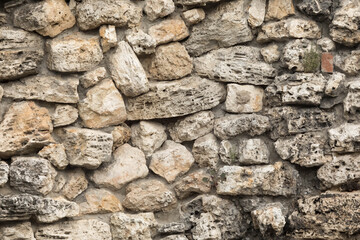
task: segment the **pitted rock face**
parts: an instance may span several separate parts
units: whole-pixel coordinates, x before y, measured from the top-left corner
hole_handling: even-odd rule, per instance
[[[107,190],[103,189],[90,189],[85,192],[85,196],[86,202],[80,203],[80,206],[79,204],[81,214],[90,214],[109,213],[120,212],[124,210],[120,201],[113,193]]]
[[[30,222],[23,222],[19,223],[11,223],[7,224],[2,223],[0,227],[0,238],[6,240],[14,240],[18,239],[29,240],[36,240],[34,237],[34,233]]]
[[[2,161],[0,161],[0,187],[4,186],[8,181],[9,175],[9,166],[6,162]]]

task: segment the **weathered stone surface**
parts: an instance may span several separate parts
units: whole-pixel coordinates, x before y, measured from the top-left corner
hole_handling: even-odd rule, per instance
[[[270,152],[266,144],[262,139],[258,138],[253,138],[255,139],[249,139],[245,140],[240,144],[239,149],[239,163],[242,164],[264,164],[269,163]]]
[[[251,41],[253,39],[253,35],[249,26],[248,27],[247,19],[245,15],[250,1],[243,1],[238,0],[234,1],[223,3],[209,12],[206,19],[193,27],[191,37],[184,43],[190,55],[198,56],[204,53],[218,48],[219,47],[229,47],[237,44]]]
[[[39,2],[26,4],[18,8],[14,11],[13,16],[14,26],[22,28],[28,31],[35,31],[44,36],[55,37],[63,31],[75,25],[75,18],[71,11],[69,7],[64,0],[46,0]]]
[[[85,196],[86,202],[80,203],[80,210],[81,214],[87,214],[108,213],[120,212],[124,210],[123,209],[122,205],[119,199],[112,193],[111,192],[104,189],[90,189],[85,192]]]
[[[337,152],[356,152],[360,151],[360,147],[358,143],[360,140],[360,125],[355,123],[344,123],[338,127],[328,130],[329,138],[329,143],[332,149],[332,151]]]
[[[324,37],[322,38],[317,41],[317,45],[320,46],[323,51],[328,52],[334,51],[336,49],[336,45],[335,44],[330,38]],[[327,1],[329,0],[325,0]]]
[[[286,40],[290,38],[301,38],[316,39],[321,38],[321,29],[315,21],[296,18],[290,18],[279,21],[268,23],[262,26],[261,30],[258,35],[257,40],[258,42],[281,41]]]
[[[97,185],[119,189],[127,183],[132,181],[136,179],[146,177],[149,171],[146,165],[146,161],[144,153],[140,149],[133,147],[128,144],[125,144],[116,149],[117,150],[113,153],[114,159],[112,163],[97,170],[90,176],[91,180]]]
[[[219,152],[219,144],[217,140],[215,135],[211,133],[208,134],[195,140],[194,143],[192,150],[193,155],[196,163],[201,167],[207,167],[216,168],[219,158],[218,154]]]
[[[156,231],[157,222],[156,221],[153,213],[126,214],[122,213],[116,213],[111,216],[110,221],[111,225],[111,229],[113,240],[124,240],[128,239],[137,240],[152,240],[152,236],[154,236]]]
[[[75,169],[73,169],[66,172],[67,177],[67,181],[63,188],[62,187],[62,192],[61,192],[67,199],[72,200],[78,196],[80,194],[87,189],[88,185],[88,182],[85,176],[85,174],[83,170],[79,168]]]
[[[199,217],[193,221],[196,225],[192,230],[192,233],[193,239],[197,240],[204,239],[213,239],[220,240],[221,238],[221,231],[219,227],[217,226],[216,221],[214,217],[211,213],[201,213]]]
[[[7,158],[16,155],[30,153],[40,149],[45,145],[53,142],[51,135],[53,128],[48,110],[45,108],[40,108],[33,102],[16,102],[11,105],[8,111],[5,115],[0,125],[0,134],[1,132],[0,141],[1,142],[0,149],[0,157]]]
[[[291,15],[294,15],[295,13],[295,9],[292,0],[269,0],[268,7],[267,5],[267,10],[265,18],[267,20],[279,20]]]
[[[78,35],[75,34],[53,39],[46,42],[46,49],[48,53],[47,66],[50,70],[54,70],[60,72],[80,72],[87,71],[95,67],[103,58],[103,54],[100,45],[98,37],[92,37],[90,38],[84,35]]]
[[[188,10],[183,12],[182,14],[183,18],[187,25],[191,25],[196,24],[200,22],[205,19],[205,11],[201,8],[193,8],[195,9]]]
[[[177,202],[175,195],[173,193],[165,184],[158,180],[141,180],[138,182],[132,183],[127,186],[126,191],[127,193],[122,205],[126,208],[136,212],[148,212],[167,211],[174,208],[176,206]]]
[[[264,21],[265,16],[266,4],[266,0],[253,0],[255,1],[251,1],[251,3],[248,12],[249,10],[248,22],[251,27],[254,28],[261,26]]]
[[[175,3],[178,4],[185,6],[206,6],[206,4],[211,3],[215,3],[220,1],[222,0],[175,0]]]
[[[0,85],[0,103],[1,101],[3,96],[3,92],[4,92],[2,87]]]
[[[266,63],[270,63],[277,62],[280,58],[281,53],[280,53],[278,45],[274,44],[271,44],[267,46],[262,48],[261,51],[260,50],[262,56]]]
[[[174,186],[174,190],[176,194],[179,199],[183,199],[189,196],[194,193],[207,193],[211,191],[211,188],[213,184],[213,179],[211,175],[204,170],[200,169],[187,175],[187,176],[176,182]]]
[[[112,77],[118,89],[120,89],[123,94],[130,97],[134,97],[149,91],[148,80],[145,72],[141,64],[136,55],[128,43],[122,41],[118,43],[118,46],[114,52],[110,54],[107,60],[109,69]]]
[[[341,58],[340,64],[337,64],[339,68],[347,74],[350,75],[357,75],[357,74],[360,70],[360,50],[353,50],[350,54]],[[338,54],[341,55],[341,54],[342,53]]]
[[[78,24],[81,30],[88,30],[93,29],[105,24],[110,24],[119,27],[127,26],[132,27],[138,25],[140,21],[142,16],[141,12],[141,8],[137,7],[134,3],[126,0],[117,1],[117,0],[85,0],[80,3],[76,6],[77,20]]]
[[[57,105],[55,109],[55,113],[51,116],[53,123],[54,127],[57,127],[69,125],[73,123],[77,120],[78,116],[78,109],[70,105]]]
[[[188,239],[185,235],[181,234],[177,235],[171,235],[160,239],[163,240],[188,240]]]
[[[212,51],[203,56],[194,59],[194,64],[196,73],[214,80],[224,82],[230,82],[260,85],[267,85],[272,82],[277,73],[276,69],[270,65],[262,61],[259,48],[247,46],[234,46],[236,47],[224,48]]]
[[[189,32],[183,20],[179,18],[175,18],[173,19],[168,19],[164,20],[157,24],[149,28],[148,32],[150,36],[154,39],[155,39],[157,45],[168,43],[174,41],[179,41],[189,36]]]
[[[264,94],[264,90],[262,88],[251,85],[227,84],[227,94],[225,104],[225,111],[233,113],[249,113],[258,112],[262,110]]]
[[[112,48],[117,46],[117,40],[116,29],[114,25],[102,25],[99,29],[99,34],[101,38],[101,43],[102,49],[104,53],[108,51]]]
[[[344,107],[344,111],[350,114],[357,114],[360,108],[360,102],[359,98],[360,94],[360,85],[357,81],[349,82],[348,93],[346,97],[343,102]]]
[[[166,16],[174,12],[175,8],[174,2],[171,0],[162,0],[158,1],[152,0],[146,0],[146,4],[144,8],[144,12],[145,12],[149,20],[152,21],[156,20],[157,18],[161,18]]]
[[[9,175],[9,166],[6,162],[2,161],[0,161],[0,187],[4,186],[8,181]]]
[[[283,231],[283,229],[286,223],[286,220],[282,210],[283,207],[281,203],[277,202],[269,204],[265,206],[257,209],[251,212],[253,223],[255,229],[259,229],[263,236],[269,230],[267,229],[271,229],[275,231],[276,235],[281,235]]]
[[[329,0],[303,0],[297,4],[297,8],[308,15],[313,16],[320,20],[325,19],[331,14],[331,9],[333,1]]]
[[[159,123],[151,121],[141,121],[138,123],[136,123],[131,126],[131,141],[133,145],[139,148],[144,152],[146,157],[150,157],[156,149],[160,148],[163,143],[167,138],[167,135],[165,131],[166,127]]]
[[[37,240],[58,239],[72,240],[73,239],[81,239],[85,237],[88,240],[111,240],[110,226],[106,223],[96,219],[83,219],[85,220],[67,221],[63,222],[39,227],[35,235]]]
[[[264,134],[263,133],[270,129],[270,122],[268,117],[262,115],[254,114],[230,114],[216,119],[215,118],[214,127],[214,134],[221,139],[227,139],[233,137],[242,133],[247,133],[252,136]]]
[[[112,147],[112,141],[113,143],[112,135],[101,131],[71,127],[66,127],[68,128],[57,129],[56,133],[60,138],[62,142],[65,147],[67,156],[71,165],[76,166],[92,169],[97,168],[103,162],[109,162],[111,157]]]
[[[0,239],[7,240],[35,240],[33,231],[31,227],[31,223],[29,222],[20,222],[22,223],[18,223],[2,224],[0,227]]]
[[[6,83],[1,85],[4,90],[4,96],[16,99],[41,100],[49,102],[66,103],[77,103],[79,99],[77,88],[79,84],[79,80],[71,77],[51,76],[42,75],[42,76],[27,77],[18,81]]]
[[[127,106],[128,120],[140,120],[160,118],[167,118],[187,115],[193,113],[213,108],[223,101],[225,96],[226,91],[222,84],[218,83],[202,78],[195,76],[191,76],[183,79],[169,82],[151,82],[149,92],[135,98],[127,99]]]
[[[127,125],[124,123],[123,123],[118,126],[116,126],[112,132],[113,140],[113,151],[117,150],[115,149],[126,143],[130,140],[131,136],[131,128]]]
[[[181,78],[191,73],[193,67],[192,60],[186,50],[184,46],[177,42],[164,45],[160,46],[156,49],[155,54],[148,58],[143,61],[143,65],[147,73],[148,79],[159,80],[173,80]]]
[[[218,172],[219,181],[217,185],[217,193],[225,195],[260,195],[283,196],[287,196],[295,194],[297,189],[297,184],[298,172],[288,164],[280,162],[276,162],[274,165],[252,166],[248,167],[232,166],[223,166]]]
[[[152,156],[151,161],[149,168],[155,173],[166,179],[169,182],[173,182],[178,176],[183,174],[187,172],[190,168],[194,162],[194,159],[191,153],[186,148],[186,147],[178,143],[176,143],[170,140],[166,140],[160,149],[155,152]]]
[[[86,98],[80,102],[78,106],[79,110],[79,114],[84,123],[85,126],[91,128],[101,128],[119,124],[125,121],[127,117],[126,112],[125,105],[122,97],[111,79],[106,79],[101,82],[89,90],[86,94]]]
[[[325,94],[332,97],[336,97],[337,96],[343,91],[344,87],[345,80],[346,78],[344,74],[338,72],[334,72],[328,80],[327,84],[325,88]]]
[[[81,76],[79,80],[80,80],[81,85],[85,88],[87,88],[91,87],[95,85],[106,77],[107,72],[105,68],[103,67],[99,67],[95,69],[85,73],[85,74]]]
[[[219,156],[222,162],[228,165],[233,165],[238,162],[239,158],[239,149],[238,144],[233,141],[226,140],[222,140],[220,143],[219,152]]]
[[[42,149],[38,153],[39,156],[48,160],[49,160],[52,165],[59,169],[65,169],[69,162],[67,158],[64,145],[62,144],[54,143],[56,144],[51,144],[47,146],[46,146]]]
[[[156,42],[156,41],[153,37],[139,29],[134,29],[126,31],[126,41],[130,44],[134,51],[137,55],[147,54],[151,54],[155,52]]]
[[[18,28],[13,28],[9,26],[3,26],[1,27],[0,28],[0,37],[1,41],[0,44],[0,49],[2,50],[11,49],[34,48],[38,48],[42,49],[43,45],[43,41],[41,37],[37,34],[28,32]]]
[[[157,229],[158,233],[172,234],[177,233],[183,233],[191,228],[191,224],[188,222],[184,221],[180,221],[178,222],[173,222],[161,224],[158,225]]]

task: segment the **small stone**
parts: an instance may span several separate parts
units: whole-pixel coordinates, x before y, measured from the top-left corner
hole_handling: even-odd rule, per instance
[[[201,8],[193,8],[195,9],[188,10],[182,13],[182,15],[184,20],[187,25],[193,25],[198,23],[205,19],[205,11]]]
[[[35,31],[44,36],[56,37],[56,36],[65,30],[70,28],[74,26],[76,21],[74,16],[71,11],[69,7],[64,0],[47,0],[39,2],[33,3],[23,5],[14,11],[13,16],[14,26],[22,28],[28,31]]]
[[[248,165],[253,164],[268,164],[269,162],[270,153],[266,144],[262,139],[258,138],[253,138],[255,139],[249,139],[242,142],[239,147],[239,163]]]
[[[188,240],[188,239],[185,235],[181,234],[177,235],[170,235],[166,237],[159,239],[162,240]]]
[[[57,105],[55,109],[55,113],[51,116],[53,123],[54,127],[57,127],[69,125],[73,123],[77,120],[78,116],[78,109],[70,105]]]
[[[360,109],[360,98],[359,100],[360,92],[360,86],[359,82],[355,80],[355,81],[349,83],[348,92],[348,93],[343,102],[344,108],[344,112],[352,114],[358,114],[358,110]]]
[[[270,20],[280,20],[288,16],[296,14],[295,13],[295,9],[292,0],[269,0],[267,11],[265,18],[267,21]]]
[[[359,142],[360,130],[360,125],[355,123],[344,123],[338,127],[328,130],[329,138],[329,144],[333,152],[345,153],[348,152],[356,152],[360,151],[360,147],[358,143]]]
[[[266,4],[266,0],[255,0],[250,3],[249,13],[248,22],[251,27],[254,28],[261,26],[264,21],[265,16]]]
[[[147,176],[149,171],[146,165],[146,161],[144,153],[140,149],[133,147],[128,144],[124,144],[115,150],[113,154],[114,160],[110,164],[99,169],[93,172],[90,178],[96,185],[108,187],[116,189],[122,188],[126,183],[130,182],[139,178],[143,178]]]
[[[194,162],[194,158],[190,152],[186,148],[186,147],[178,143],[176,143],[170,140],[166,140],[162,147],[158,150],[152,155],[151,162],[149,167],[153,172],[166,179],[169,183],[174,181],[179,175],[182,175],[188,171]]]
[[[189,32],[187,26],[186,28],[185,22],[181,19],[166,19],[155,25],[151,27],[150,27],[148,32],[151,37],[155,39],[157,45],[168,43],[174,41],[179,41],[189,36]]]
[[[184,177],[180,180],[175,183],[174,188],[176,194],[179,199],[183,199],[189,196],[194,193],[209,193],[213,184],[213,179],[211,175],[204,170],[201,169],[191,173]]]
[[[322,72],[331,73],[333,72],[333,55],[330,53],[322,53],[321,60],[321,70]]]
[[[67,181],[63,188],[61,193],[68,199],[71,200],[75,199],[77,196],[87,189],[88,185],[88,182],[85,176],[85,174],[83,170],[79,168],[65,172],[68,177]]]
[[[0,85],[0,102],[1,102],[3,95],[4,91],[2,87]]]
[[[123,94],[129,97],[134,97],[149,91],[148,80],[145,72],[141,64],[136,55],[132,49],[129,44],[124,41],[119,41],[118,46],[114,52],[110,54],[107,60],[109,69],[112,77],[115,83],[117,88],[120,89]]]
[[[216,3],[222,0],[175,0],[175,3],[180,5],[187,6],[206,6],[209,2],[210,4],[212,3]]]
[[[317,45],[321,47],[321,49],[325,52],[329,52],[334,51],[336,47],[334,42],[330,39],[330,38],[324,37],[322,38],[317,41]],[[327,1],[329,0],[325,0]]]
[[[283,50],[283,54],[281,60],[284,65],[288,67],[289,70],[297,71],[298,72],[302,72],[305,70],[304,65],[304,60],[306,53],[312,51],[312,44],[309,40],[305,39],[297,39],[299,40],[290,41],[286,44]],[[316,70],[318,69],[313,69]]]
[[[102,25],[99,29],[99,34],[101,38],[101,43],[102,49],[104,53],[110,50],[111,48],[116,47],[117,43],[117,39],[116,30],[114,25]]]
[[[250,85],[227,84],[227,95],[225,103],[225,111],[233,113],[249,113],[258,112],[262,110],[264,94],[264,89]]]
[[[282,211],[283,207],[281,203],[277,202],[269,204],[265,206],[257,209],[251,212],[253,223],[255,229],[259,229],[262,235],[264,236],[265,234],[269,229],[274,230],[277,236],[281,235],[283,231],[283,229],[286,223],[286,220],[284,215]]]
[[[67,158],[64,145],[56,143],[57,144],[51,144],[47,146],[46,146],[40,151],[38,153],[39,156],[48,160],[57,168],[61,170],[65,169],[69,162]]]
[[[219,155],[222,162],[228,165],[234,165],[237,161],[238,163],[239,154],[239,150],[237,144],[235,144],[232,142],[228,140],[223,140],[220,142]]]
[[[63,172],[58,172],[58,173],[55,179],[54,186],[52,191],[56,193],[59,193],[62,189],[66,183],[67,179],[66,178],[66,174]]]
[[[2,187],[8,182],[9,174],[9,165],[4,161],[0,161],[0,187]]]
[[[203,136],[209,133],[213,130],[214,120],[214,114],[210,111],[202,111],[180,119],[173,124],[169,126],[169,132],[172,139],[176,142],[191,141]]]
[[[177,233],[183,233],[188,230],[192,227],[189,222],[183,221],[178,221],[180,222],[175,222],[160,224],[159,225],[157,229],[158,233],[172,234]]]
[[[82,203],[80,203],[80,212],[83,214],[95,214],[120,212],[124,211],[121,203],[119,199],[111,192],[104,189],[90,189],[85,192],[85,196],[86,202]]]
[[[333,1],[329,0],[315,0],[317,1],[309,0],[303,0],[297,4],[297,8],[301,11],[311,16],[313,16],[320,20],[324,20],[324,19],[328,18],[331,13],[331,8],[333,4]]]
[[[216,168],[219,158],[218,154],[219,152],[219,144],[217,140],[215,135],[211,133],[208,134],[195,140],[194,143],[192,150],[193,155],[196,163],[201,167],[207,167]]]
[[[18,223],[2,224],[0,227],[0,239],[7,240],[35,240],[33,231],[30,222],[20,222],[22,223]]]
[[[211,213],[201,213],[199,217],[193,220],[195,226],[192,230],[192,235],[194,240],[209,239],[220,240],[221,238],[221,231],[219,227],[216,223],[216,221],[214,217]]]
[[[78,106],[79,110],[79,114],[84,123],[85,126],[89,128],[101,128],[119,124],[125,121],[127,117],[124,101],[121,95],[115,86],[111,79],[106,79],[101,82],[89,90],[86,94],[86,98],[80,102]]]
[[[146,4],[144,8],[144,12],[145,12],[147,16],[150,21],[153,21],[159,18],[162,18],[174,12],[175,8],[174,2],[171,0],[162,0],[158,1],[154,0],[146,0]]]
[[[117,150],[115,149],[126,143],[130,140],[131,136],[131,128],[127,125],[125,123],[121,123],[118,127],[117,125],[112,132],[113,140],[113,151]]]
[[[350,52],[352,53],[344,59],[342,64],[339,67],[347,74],[355,76],[360,70],[360,50],[355,50]]]
[[[328,80],[325,89],[325,94],[329,96],[334,97],[338,96],[343,89],[344,88],[345,78],[346,78],[344,74],[338,72],[334,72]]]
[[[102,80],[105,79],[107,72],[105,68],[103,67],[99,67],[95,69],[86,73],[80,77],[80,81],[81,85],[85,88],[87,88],[91,87],[95,85]]]
[[[165,141],[167,139],[167,135],[165,131],[166,127],[159,123],[151,121],[139,121],[141,122],[131,125],[131,141],[133,145],[139,148],[144,152],[146,157],[150,157],[154,152],[156,150],[161,147],[161,146]]]
[[[261,54],[264,59],[266,63],[272,63],[277,62],[280,58],[281,53],[280,53],[278,45],[274,44],[271,44],[267,46],[262,48],[261,50]]]
[[[134,51],[137,55],[147,54],[151,54],[155,52],[156,42],[156,40],[151,36],[140,29],[136,29],[136,30],[133,29],[131,30],[126,31],[126,41],[130,44]]]

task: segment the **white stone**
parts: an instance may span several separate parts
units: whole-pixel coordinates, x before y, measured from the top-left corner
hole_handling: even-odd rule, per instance
[[[263,236],[264,236],[267,231],[269,228],[275,231],[276,235],[278,236],[282,234],[286,221],[284,213],[282,211],[283,207],[281,203],[277,202],[269,204],[268,204],[263,207],[257,209],[252,211],[251,214],[253,220],[253,224],[255,229],[259,229]]]
[[[117,45],[117,38],[116,29],[114,25],[102,25],[99,29],[99,34],[101,38],[101,43],[102,49],[104,53],[108,51]]]
[[[343,153],[350,152],[355,152],[360,151],[360,150],[358,142],[360,141],[360,125],[355,123],[345,123],[335,128],[333,128],[328,130],[329,140],[329,144],[332,149],[333,152],[345,152]]]
[[[264,91],[262,88],[250,85],[227,84],[227,95],[225,103],[225,111],[233,113],[247,113],[258,112],[262,110],[263,105]]]
[[[4,161],[0,161],[0,187],[2,187],[8,182],[9,174],[9,165]]]
[[[345,74],[338,72],[334,72],[328,80],[325,89],[325,94],[329,96],[334,97],[338,96],[341,91],[344,87],[346,77]]]
[[[95,69],[85,73],[80,78],[80,84],[85,88],[91,87],[93,86],[105,78],[107,73],[106,69],[103,67],[99,67]]]
[[[80,194],[87,189],[88,185],[88,182],[86,178],[85,173],[81,168],[75,168],[77,169],[72,169],[68,171],[66,171],[67,180],[61,191],[61,195],[62,193],[67,199],[72,200],[74,199]]]
[[[39,156],[48,160],[57,168],[61,170],[65,169],[66,167],[69,163],[69,161],[66,154],[64,145],[56,143],[57,144],[51,144],[47,146],[46,146],[40,151],[38,153]]]
[[[119,199],[111,192],[107,190],[103,189],[99,189],[93,188],[95,189],[90,189],[85,192],[85,196],[86,202],[84,202],[80,203],[80,212],[83,214],[95,214],[120,212],[124,211],[121,203]]]
[[[52,118],[53,123],[54,127],[57,127],[69,125],[73,123],[77,120],[78,116],[78,109],[70,105],[57,105],[55,109],[55,111],[51,118]]]
[[[126,40],[131,46],[136,54],[138,55],[147,54],[151,54],[155,52],[156,42],[156,41],[153,37],[139,29],[134,29],[126,31],[126,37],[125,35]]]
[[[196,163],[201,167],[207,167],[216,168],[217,165],[219,160],[219,155],[218,157],[219,149],[219,144],[217,140],[215,135],[211,133],[208,134],[195,140],[193,145],[192,152],[193,155]]]
[[[281,53],[280,53],[278,45],[274,44],[271,44],[267,46],[262,48],[261,50],[261,54],[263,57],[266,63],[272,63],[278,61],[280,58]]]
[[[239,163],[242,164],[265,164],[269,163],[270,152],[266,144],[262,139],[258,138],[257,138],[245,140],[240,144],[239,149]]]
[[[186,24],[191,25],[197,24],[198,23],[205,19],[205,11],[201,8],[193,8],[195,9],[188,10],[182,13],[182,15]]]
[[[145,12],[149,20],[152,21],[156,20],[157,18],[161,18],[166,16],[174,12],[175,8],[174,2],[171,0],[146,0],[146,4],[144,8],[144,12]]]
[[[261,26],[264,21],[265,16],[266,4],[266,0],[252,0],[250,6],[249,11],[249,15],[248,19],[249,25],[253,28],[255,28]]]

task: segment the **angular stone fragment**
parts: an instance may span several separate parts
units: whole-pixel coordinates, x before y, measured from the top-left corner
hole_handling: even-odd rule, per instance
[[[194,240],[209,239],[221,240],[221,231],[219,227],[217,226],[216,221],[214,217],[211,213],[201,213],[199,218],[193,220],[195,226],[192,230],[192,235]]]
[[[264,94],[264,89],[250,85],[227,84],[227,95],[225,103],[225,111],[233,113],[249,113],[258,112],[262,110]]]
[[[242,142],[239,147],[239,163],[242,164],[264,164],[269,163],[270,152],[266,144],[262,139],[258,138],[253,138],[255,139],[249,139]]]
[[[248,22],[251,27],[254,28],[261,26],[264,21],[265,16],[266,4],[266,0],[253,0],[250,5],[249,12]]]
[[[139,178],[143,178],[147,176],[148,170],[144,153],[140,149],[133,147],[128,144],[124,144],[115,150],[114,154],[114,161],[110,164],[99,169],[93,172],[93,173],[90,177],[97,185],[102,186],[119,189],[127,183]]]
[[[93,86],[95,85],[106,77],[107,72],[105,68],[103,67],[99,67],[91,71],[87,72],[82,76],[79,78],[81,84],[84,88],[88,88]]]
[[[9,175],[9,165],[4,161],[0,161],[0,187],[4,186],[8,181]]]
[[[175,181],[176,177],[185,173],[188,171],[194,162],[194,159],[191,153],[186,148],[186,147],[178,143],[176,143],[170,140],[167,140],[160,149],[155,152],[152,156],[151,161],[149,168],[155,173],[166,179],[169,183]]]
[[[70,105],[57,105],[55,109],[55,113],[51,116],[53,123],[54,127],[57,127],[69,125],[73,123],[77,120],[78,116],[78,109]]]
[[[130,44],[134,51],[137,55],[147,54],[151,54],[155,52],[156,42],[156,41],[153,37],[139,29],[134,29],[126,31],[126,41]]]
[[[298,172],[288,164],[280,162],[277,162],[273,165],[268,165],[244,167],[236,166],[223,166],[218,172],[219,181],[217,185],[217,193],[224,195],[259,195],[282,196],[295,195],[297,188],[297,184]]]
[[[325,94],[329,96],[334,97],[338,96],[340,94],[344,87],[345,79],[346,79],[345,74],[340,73],[338,72],[334,72],[328,80],[327,84],[325,88]]]
[[[55,37],[63,31],[75,25],[75,18],[71,11],[69,7],[64,0],[47,0],[39,2],[26,4],[16,9],[13,14],[14,26],[22,28],[28,31],[35,31],[44,36]]]
[[[177,235],[171,235],[160,239],[163,240],[188,240],[188,239],[185,235],[181,234]]]
[[[126,0],[117,1],[119,0],[85,0],[80,3],[78,3],[76,9],[77,17],[77,21],[79,26],[81,30],[88,30],[93,29],[105,24],[109,24],[114,25],[117,27],[121,27],[126,26],[133,27],[139,24],[142,16],[141,12],[141,8],[137,7],[133,2]]]
[[[116,47],[117,43],[117,40],[116,29],[114,25],[104,25],[99,28],[99,34],[101,38],[101,45],[104,53],[110,50],[111,48]]]
[[[235,0],[237,1],[226,2],[219,5],[208,13],[207,18],[193,27],[191,37],[184,43],[190,55],[198,56],[204,53],[218,48],[219,47],[229,47],[237,44],[251,41],[254,38],[250,28],[247,23],[246,12],[249,6],[249,1]]]
[[[355,123],[344,123],[338,127],[328,130],[329,138],[329,143],[332,149],[332,151],[337,152],[356,152],[360,151],[360,147],[358,142],[360,141],[360,125]]]
[[[100,45],[98,37],[94,37],[90,38],[84,35],[79,35],[73,34],[67,36],[55,38],[46,42],[46,49],[49,54],[47,61],[47,66],[50,70],[54,70],[60,72],[80,72],[87,71],[95,67],[103,58],[103,54]]]
[[[76,166],[92,169],[97,168],[103,162],[109,162],[111,157],[112,149],[112,141],[113,143],[112,135],[101,131],[86,129],[71,127],[66,127],[68,128],[57,129],[56,133],[62,141],[62,143],[65,147],[67,156],[71,165]]]
[[[22,223],[18,223],[2,224],[0,227],[0,239],[7,240],[35,240],[33,231],[31,227],[31,223],[29,222],[20,222]]]
[[[175,19],[168,19],[164,20],[157,24],[149,28],[148,32],[150,36],[154,39],[155,39],[157,45],[168,43],[174,41],[179,41],[189,36],[189,32],[183,20],[178,18],[173,18]]]
[[[200,22],[205,19],[205,11],[201,8],[193,8],[195,9],[188,10],[182,13],[183,18],[187,25],[191,25],[196,24]]]
[[[267,11],[265,18],[267,20],[280,20],[290,15],[294,15],[295,13],[295,9],[292,0],[269,0]]]
[[[40,151],[38,153],[39,156],[48,160],[57,168],[62,170],[63,168],[64,170],[69,163],[69,162],[66,155],[65,148],[63,144],[59,144],[55,143],[57,144],[51,144],[47,146],[46,146]]]
[[[351,114],[357,114],[360,108],[360,102],[359,98],[360,94],[360,85],[357,80],[349,83],[349,90],[347,95],[343,103],[345,112]]]
[[[2,87],[0,85],[0,103],[1,101],[3,96],[3,92],[4,92]]]
[[[0,158],[8,158],[12,156],[34,152],[40,149],[44,146],[54,141],[51,136],[53,128],[48,110],[45,108],[40,108],[33,102],[15,102],[10,107],[8,111],[5,115],[0,125],[0,143],[1,141],[0,149]]]
[[[85,196],[86,202],[82,203],[80,203],[80,211],[83,215],[84,214],[110,213],[119,212],[123,211],[123,208],[119,199],[112,193],[111,192],[104,189],[90,189],[85,192]]]
[[[297,39],[299,40],[290,41],[286,44],[283,50],[283,54],[281,60],[283,64],[287,66],[289,70],[293,70],[299,72],[305,71],[304,70],[304,60],[306,53],[312,51],[312,42],[306,39]],[[316,49],[315,52],[317,52]]]
[[[117,150],[115,149],[126,143],[130,140],[131,136],[131,128],[127,125],[124,123],[123,123],[118,126],[116,126],[112,132],[113,140],[113,151]]]
[[[177,233],[183,233],[191,228],[191,224],[188,222],[184,221],[181,221],[177,222],[173,222],[161,224],[160,223],[157,229],[158,233],[172,234]]]
[[[277,236],[281,235],[283,231],[283,229],[286,223],[286,220],[282,210],[283,207],[281,203],[277,202],[270,204],[268,204],[263,207],[257,209],[251,212],[253,223],[255,229],[259,229],[263,236],[269,229],[270,229],[274,230]]]
[[[324,37],[322,38],[317,41],[317,45],[319,45],[323,51],[328,52],[334,51],[336,49],[336,45],[335,44],[330,38]],[[328,0],[324,0],[326,1]]]
[[[297,8],[308,15],[313,16],[320,20],[322,20],[328,18],[331,13],[331,9],[333,1],[329,0],[303,0],[297,4]]]
[[[79,114],[84,123],[86,127],[93,128],[101,128],[119,124],[125,121],[127,117],[126,112],[125,105],[122,97],[111,79],[106,79],[92,88],[86,93],[86,98],[78,104]]]
[[[192,150],[193,155],[196,163],[201,167],[207,167],[216,168],[219,158],[218,154],[219,152],[219,144],[217,140],[215,135],[211,133],[208,134],[195,140],[194,143]]]
[[[214,3],[221,1],[222,0],[175,0],[175,3],[178,4],[185,6],[206,6],[206,4],[211,3],[209,4]]]
[[[149,20],[152,21],[156,20],[157,18],[161,18],[166,16],[174,12],[175,8],[174,2],[171,0],[162,0],[158,1],[152,0],[147,0],[144,8],[144,12],[145,12]]]
[[[213,130],[214,120],[214,114],[210,111],[202,111],[186,117],[177,121],[173,124],[169,126],[169,132],[172,139],[176,142],[191,141],[196,139],[209,133]]]
[[[233,165],[239,161],[239,149],[238,144],[237,144],[232,141],[227,140],[223,140],[220,142],[219,155],[219,156],[222,162],[228,165]]]
[[[49,225],[41,226],[37,229],[37,231],[35,235],[37,240],[60,239],[70,240],[75,239],[83,239],[85,236],[87,240],[110,240],[112,239],[110,230],[110,226],[106,223],[96,219],[83,219],[85,220],[67,221],[63,222]]]
[[[360,50],[353,50],[350,55],[347,56],[340,60],[344,60],[340,63],[338,67],[342,70],[349,75],[357,75],[357,74],[360,70]]]
[[[66,183],[62,189],[62,193],[67,199],[72,200],[78,196],[80,194],[87,189],[88,185],[88,182],[85,176],[85,174],[83,170],[79,168],[77,168],[66,172],[67,178],[68,178]]]
[[[195,70],[198,75],[207,77],[214,80],[224,82],[230,82],[259,85],[267,85],[272,82],[277,73],[276,69],[270,65],[262,61],[259,48],[247,46],[234,46],[236,47],[224,48],[212,51],[203,56],[194,59]]]
[[[79,84],[79,80],[71,77],[51,76],[42,75],[42,76],[27,77],[18,81],[6,83],[1,85],[4,90],[4,96],[16,99],[39,100],[50,102],[65,103],[77,103],[79,99],[77,88]]]
[[[223,101],[226,91],[222,84],[218,83],[202,78],[195,76],[191,76],[183,79],[169,82],[150,82],[150,91],[142,95],[135,98],[131,98],[127,99],[127,106],[128,120],[140,120],[160,118],[168,118],[187,115],[193,113],[213,108]]]
[[[262,48],[260,52],[266,63],[272,63],[278,61],[280,58],[280,54],[281,54],[279,50],[278,45],[274,44],[271,44],[267,46],[263,48]]]
[[[13,28],[9,26],[2,26],[4,27],[0,27],[0,38],[1,40],[0,45],[0,49],[2,50],[11,49],[34,48],[38,48],[42,49],[43,47],[43,42],[42,37],[37,34],[28,32],[18,28]]]
[[[176,194],[179,199],[183,199],[189,196],[194,193],[207,193],[211,191],[211,188],[213,184],[213,180],[211,175],[204,170],[201,169],[189,174],[185,177],[175,183],[174,188]]]

